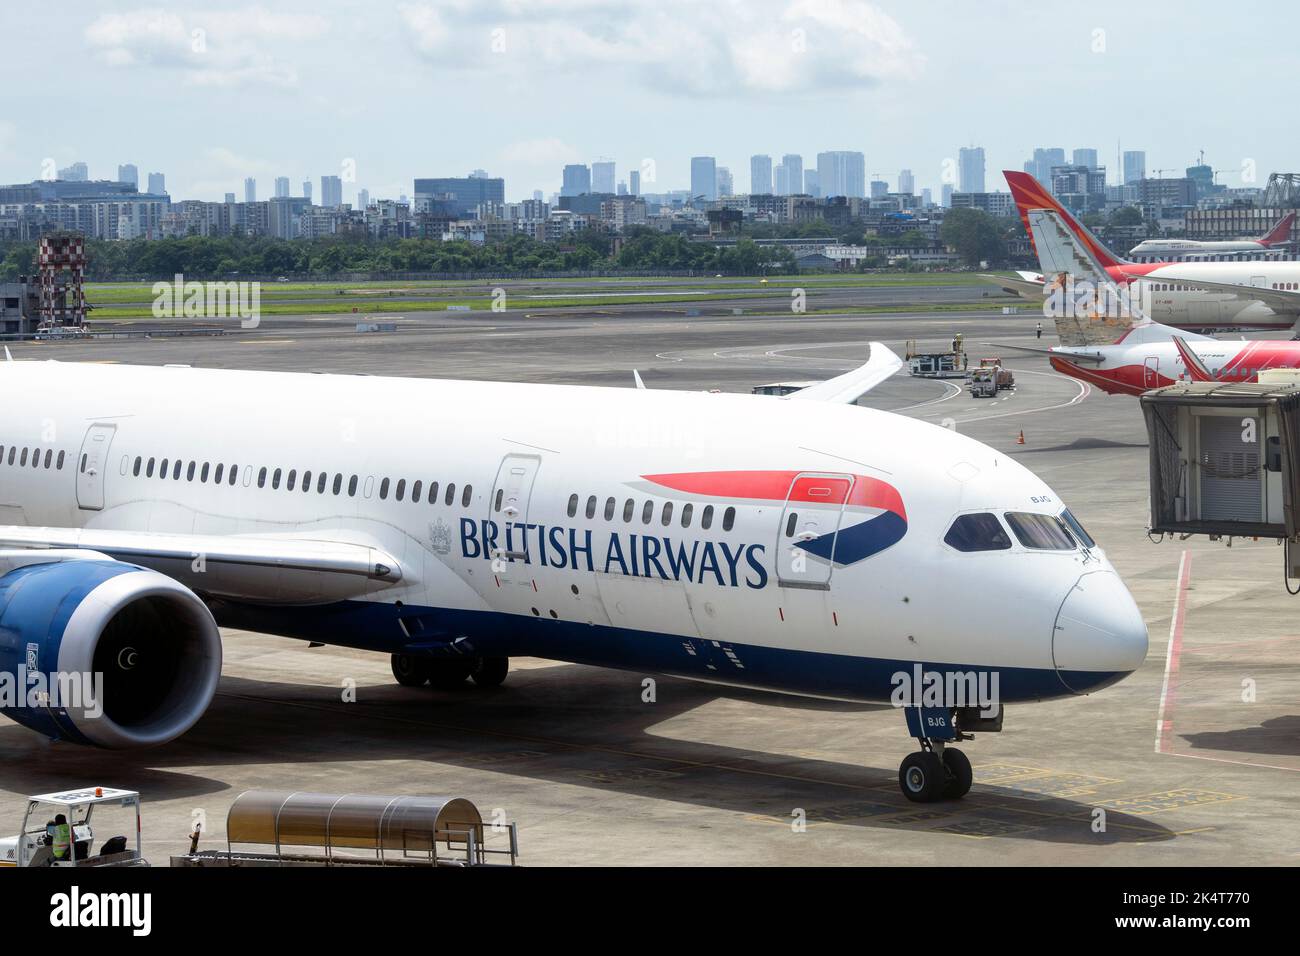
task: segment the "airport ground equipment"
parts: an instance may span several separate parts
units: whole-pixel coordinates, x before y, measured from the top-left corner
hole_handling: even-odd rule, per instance
[[[943,351],[926,352],[918,351],[916,340],[908,340],[905,357],[908,365],[909,374],[915,377],[932,378],[960,378],[965,376],[966,355],[960,348]],[[961,341],[955,340],[959,346]]]
[[[223,850],[197,850],[198,832],[187,855],[171,857],[171,866],[194,867],[291,866],[301,867],[352,866],[458,867],[471,866],[516,865],[518,854],[516,823],[497,821],[485,824],[475,804],[463,798],[428,796],[402,796],[253,790],[242,793],[230,807],[227,817],[227,847]],[[509,842],[505,847],[488,846],[494,834]]]
[[[16,837],[0,840],[0,866],[35,867],[42,866],[90,868],[95,867],[146,867],[150,865],[142,854],[141,839],[140,800],[138,792],[97,786],[29,797],[21,829]],[[60,813],[66,818],[70,839],[66,858],[55,859],[55,819]],[[129,832],[127,823],[134,829],[134,849],[129,848],[129,835],[115,835],[103,839],[95,853],[95,826],[103,833],[108,828]],[[125,811],[120,813],[108,814],[111,810]]]
[[[982,367],[971,370],[968,380],[968,387],[972,398],[995,398],[998,388],[997,381],[997,369],[988,367]]]
[[[1015,388],[1015,380],[1013,371],[1002,364],[1000,356],[989,356],[981,359],[979,364],[981,368],[993,368],[995,372],[995,383],[998,390]]]
[[[1218,382],[1180,382],[1141,395],[1150,448],[1150,534],[1188,536],[1200,533],[1229,544],[1235,537],[1272,538],[1284,544],[1286,578],[1300,578],[1300,407],[1300,385],[1283,377],[1282,382],[1242,383]]]

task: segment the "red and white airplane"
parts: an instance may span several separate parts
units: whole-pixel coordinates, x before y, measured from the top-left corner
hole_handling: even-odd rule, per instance
[[[1013,348],[1046,354],[1055,370],[1089,383],[1110,394],[1134,395],[1181,380],[1251,382],[1266,368],[1300,368],[1300,341],[1226,341],[1178,330],[1156,322],[1146,315],[1131,288],[1122,290],[1058,212],[1037,208],[1028,213],[1030,233],[1043,265],[1053,278],[1046,284],[1050,291],[1046,304],[1054,316],[1061,345],[1045,349]]]
[[[1264,252],[1289,243],[1293,226],[1297,215],[1294,211],[1284,216],[1266,233],[1258,239],[1241,239],[1222,241],[1203,241],[1183,239],[1146,239],[1128,252],[1131,260],[1140,262],[1205,261],[1214,256]]]
[[[1150,317],[1174,328],[1200,331],[1293,329],[1300,318],[1300,261],[1136,263],[1118,257],[1069,213],[1033,176],[1022,172],[1004,171],[1023,223],[1032,240],[1028,215],[1035,208],[1054,211],[1103,269],[1109,280],[1122,288],[1134,285],[1133,293],[1143,299]],[[1046,295],[1044,274],[1053,271],[1042,261],[1042,250],[1035,244],[1043,272],[1018,271],[1018,278],[992,275],[980,276],[1011,293],[1033,300]]]

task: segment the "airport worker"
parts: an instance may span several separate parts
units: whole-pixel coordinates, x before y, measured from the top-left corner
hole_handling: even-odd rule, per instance
[[[52,849],[52,857],[57,860],[65,860],[68,856],[69,852],[71,832],[66,818],[62,813],[55,816]]]
[[[1041,339],[1043,329],[1041,321],[1036,324],[1036,338]]]

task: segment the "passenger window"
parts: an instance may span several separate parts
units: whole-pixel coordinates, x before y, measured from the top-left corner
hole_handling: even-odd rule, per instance
[[[295,489],[297,473],[295,469],[291,469],[288,473],[286,479],[286,490],[291,491]]]
[[[405,495],[406,483],[405,479],[399,479],[396,485],[395,492],[395,499],[400,502],[404,500]]]
[[[579,496],[575,493],[570,496],[568,503],[567,513],[570,518],[576,516],[579,498]],[[500,499],[501,492],[498,491],[498,502]]]
[[[207,483],[209,475],[210,463],[204,462],[202,465],[200,473],[200,479],[201,483]]]
[[[229,485],[234,486],[238,479],[239,471],[239,467],[236,463],[230,466],[228,478]]]
[[[173,465],[173,469],[172,480],[179,480],[182,468],[182,462],[178,458]]]
[[[15,460],[16,448],[11,446],[9,451],[8,464],[12,466]]]
[[[439,486],[439,482],[430,482],[427,501],[430,505],[435,504],[437,500]]]
[[[1026,548],[1040,550],[1075,550],[1075,542],[1063,523],[1055,517],[1044,514],[1007,512],[1006,519],[1017,539]]]
[[[142,458],[138,456],[134,459],[133,470],[133,476],[139,476],[142,465]],[[59,466],[61,469],[62,465],[62,453],[60,453]]]
[[[65,452],[61,450],[58,454],[56,462],[56,470],[62,470],[65,459]],[[139,460],[137,457],[137,474],[138,472],[138,464]]]
[[[461,501],[462,508],[468,508],[472,500],[472,485],[467,484],[463,489]]]
[[[503,489],[498,489],[495,497],[494,506],[494,511],[500,512],[502,507],[504,494]]]
[[[264,465],[258,472],[257,483],[257,488],[263,488],[265,485],[267,474],[267,469]]]
[[[379,496],[381,500],[386,500],[388,495],[389,487],[389,478],[383,478],[380,484]]]
[[[625,502],[623,510],[623,521],[626,523],[631,521],[634,513],[635,505],[634,500],[629,498]]]
[[[667,526],[671,524],[673,509],[673,502],[666,502],[663,507],[662,511],[661,520],[662,525]]]
[[[608,521],[613,519],[616,511],[616,499],[610,496],[606,501],[604,511],[604,518]]]
[[[192,482],[194,478],[196,470],[196,462],[192,461],[188,465],[186,471],[186,480]]]
[[[317,486],[316,490],[318,494],[323,494],[325,491],[328,479],[328,473],[322,472],[318,474],[317,482]]]
[[[43,467],[48,470],[51,466],[53,453],[52,449],[47,449],[45,453]],[[125,463],[126,459],[124,457],[123,462]],[[123,466],[123,471],[125,470]]]
[[[349,481],[348,488],[348,495],[351,497],[355,497],[358,484],[358,475],[352,475]]]
[[[701,519],[701,530],[709,530],[712,524],[714,509],[712,505],[708,505],[703,508]]]
[[[224,463],[218,463],[215,470],[213,480],[215,484],[221,484],[224,473]]]
[[[688,528],[691,523],[693,510],[693,506],[690,502],[683,506],[681,513],[681,526],[684,528]]]
[[[784,533],[787,538],[793,536],[797,523],[797,513],[791,512],[788,517]]]
[[[652,501],[647,500],[642,509],[642,520],[643,524],[650,524],[653,516],[654,504]]]
[[[340,473],[335,474],[332,486],[332,493],[336,496],[341,493],[343,475]]]
[[[731,531],[734,525],[735,513],[735,507],[729,507],[724,511],[723,522],[723,531]]]
[[[451,506],[455,499],[455,483],[449,483],[446,487],[444,498],[444,504],[447,506]]]
[[[155,459],[151,457],[148,461],[146,471],[146,477],[152,478],[154,472],[155,464]]]
[[[960,552],[977,552],[1009,549],[1011,545],[1010,538],[994,514],[988,513],[963,514],[955,520],[944,538],[944,542]]]
[[[597,508],[597,499],[594,495],[588,497],[585,513],[587,519],[591,519],[595,516]]]
[[[415,480],[412,486],[411,495],[412,502],[418,503],[421,497],[422,487],[422,480]]]
[[[272,478],[272,489],[278,490],[281,481],[282,469],[276,468],[273,473]]]

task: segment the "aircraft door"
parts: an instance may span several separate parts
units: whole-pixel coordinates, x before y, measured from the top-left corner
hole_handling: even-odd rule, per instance
[[[497,525],[499,533],[497,556],[512,560],[521,560],[527,557],[527,540],[525,527],[528,521],[529,504],[533,485],[540,463],[540,456],[511,454],[502,459],[489,503],[489,519]]]
[[[1159,374],[1158,369],[1159,361],[1158,357],[1152,356],[1145,359],[1143,374],[1143,387],[1146,389],[1151,389],[1159,386]]]
[[[77,462],[76,486],[78,506],[84,510],[102,510],[104,506],[104,476],[110,446],[116,431],[116,425],[108,423],[94,423],[87,431]]]
[[[792,482],[781,516],[775,553],[778,579],[780,586],[826,590],[832,574],[835,542],[854,481],[852,476],[840,474],[800,473]]]

